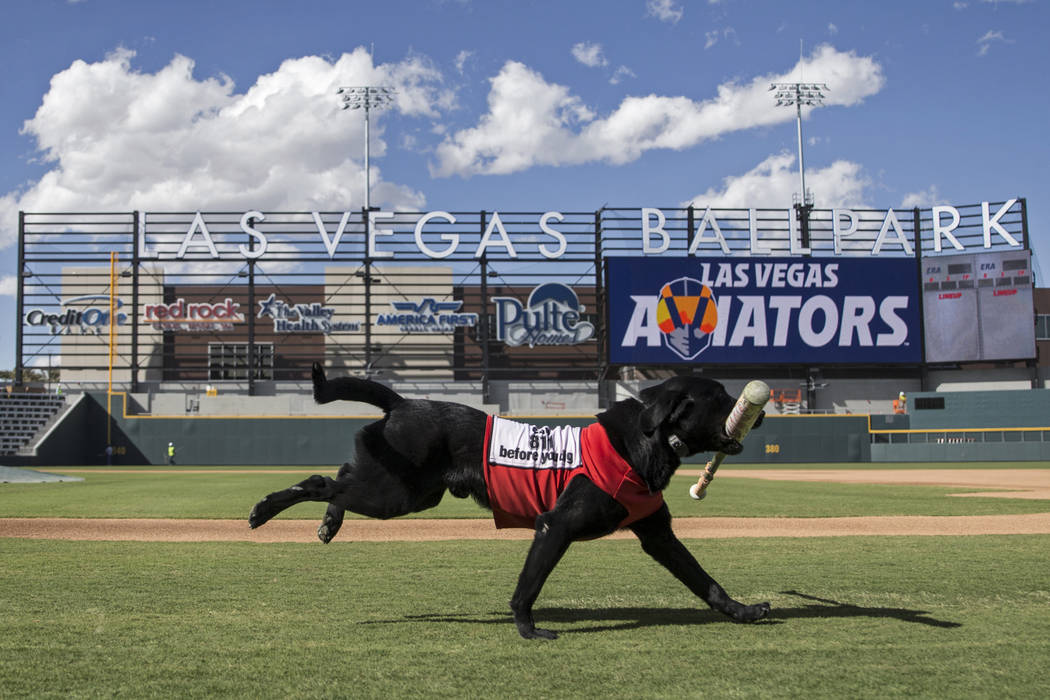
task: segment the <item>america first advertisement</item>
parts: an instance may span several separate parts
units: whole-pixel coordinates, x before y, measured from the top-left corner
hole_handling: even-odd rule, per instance
[[[609,360],[615,364],[709,363],[714,364],[921,363],[922,347],[917,267],[913,258],[884,258],[880,259],[771,257],[739,259],[713,258],[655,258],[627,257],[607,259],[609,333]]]

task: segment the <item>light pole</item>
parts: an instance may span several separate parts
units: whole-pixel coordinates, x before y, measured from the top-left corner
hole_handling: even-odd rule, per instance
[[[776,106],[796,106],[798,142],[800,184],[801,190],[799,202],[803,205],[812,205],[812,197],[807,195],[805,184],[803,146],[801,106],[823,106],[824,92],[829,91],[828,85],[821,83],[798,83],[772,83],[769,89],[775,91]]]
[[[371,108],[380,108],[393,102],[396,90],[390,87],[360,86],[362,87],[340,87],[336,93],[342,95],[342,109],[364,109],[365,121],[365,211],[370,210],[370,154],[369,115]]]
[[[808,248],[810,243],[809,228],[809,213],[813,206],[813,196],[807,193],[805,180],[801,108],[803,105],[812,106],[822,106],[825,92],[830,90],[825,83],[772,83],[769,91],[775,91],[776,106],[796,106],[799,161],[800,193],[795,205],[801,236],[802,248]]]

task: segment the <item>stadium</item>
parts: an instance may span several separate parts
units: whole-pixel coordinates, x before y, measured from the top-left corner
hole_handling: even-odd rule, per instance
[[[86,214],[25,212],[20,216],[15,376],[36,368],[40,379],[9,385],[8,401],[27,405],[39,420],[4,438],[8,461],[29,464],[159,464],[176,435],[181,457],[193,464],[326,464],[332,457],[321,439],[304,446],[296,436],[326,434],[335,408],[310,405],[309,366],[319,360],[332,372],[377,379],[407,396],[448,398],[501,414],[587,420],[612,402],[677,373],[700,373],[719,379],[735,394],[749,379],[760,378],[772,388],[765,442],[747,445],[749,461],[799,462],[1048,459],[1046,361],[1038,352],[1046,337],[1045,291],[1035,288],[1024,198],[904,211],[610,208],[594,212],[143,212]]]
[[[516,696],[525,685],[558,695],[620,694],[605,661],[626,651],[652,665],[631,697],[692,696],[697,644],[703,639],[705,691],[730,694],[870,695],[890,686],[918,695],[1024,693],[1044,683],[1037,660],[1046,657],[1044,578],[1048,449],[1045,291],[1035,288],[1023,198],[931,210],[873,211],[609,209],[583,214],[321,212],[25,213],[20,217],[17,373],[2,395],[4,449],[0,512],[10,617],[2,665],[13,695],[77,694],[318,696],[332,693],[329,675],[363,695]],[[307,369],[315,359],[336,375],[371,377],[408,396],[453,400],[537,424],[585,426],[602,409],[678,373],[717,377],[734,394],[756,377],[770,385],[766,421],[723,466],[701,502],[687,496],[708,454],[687,459],[664,493],[679,535],[742,600],[769,600],[769,617],[750,626],[730,625],[644,556],[628,532],[575,547],[544,588],[536,618],[562,637],[556,661],[535,645],[517,650],[505,599],[532,531],[494,529],[490,515],[468,500],[449,498],[417,517],[379,521],[351,518],[334,544],[317,545],[318,504],[300,504],[260,530],[246,529],[247,508],[264,493],[353,457],[353,434],[377,415],[361,403],[313,404]],[[972,581],[994,581],[994,596],[974,595]],[[758,679],[746,671],[755,662],[772,670]]]
[[[555,698],[998,698],[1050,696],[1050,580],[1050,292],[1046,287],[1044,92],[1032,89],[1047,61],[1042,4],[1017,2],[878,5],[682,2],[576,3],[388,2],[372,6],[324,1],[286,8],[277,3],[11,3],[8,12],[5,187],[0,192],[0,316],[8,361],[0,378],[0,697]],[[531,480],[536,492],[507,492]]]

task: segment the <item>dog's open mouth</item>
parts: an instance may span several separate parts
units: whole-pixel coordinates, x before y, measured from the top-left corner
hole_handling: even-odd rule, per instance
[[[720,431],[721,444],[720,451],[730,456],[739,454],[743,449],[742,443],[728,435],[722,428]]]

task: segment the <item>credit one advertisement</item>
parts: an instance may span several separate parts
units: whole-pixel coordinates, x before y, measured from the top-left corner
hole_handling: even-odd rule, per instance
[[[922,359],[917,263],[911,259],[810,259],[765,257],[741,259],[711,258],[608,258],[607,264],[610,361],[615,364],[709,363],[714,364],[919,363]]]

